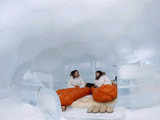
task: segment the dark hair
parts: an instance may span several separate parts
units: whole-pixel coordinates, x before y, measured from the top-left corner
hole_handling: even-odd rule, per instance
[[[106,73],[99,70],[95,72],[101,74],[97,77],[96,75],[96,80],[99,80],[101,76],[105,75]]]
[[[77,72],[80,72],[77,70],[75,70],[71,72],[70,75],[71,77],[76,78],[74,74]]]

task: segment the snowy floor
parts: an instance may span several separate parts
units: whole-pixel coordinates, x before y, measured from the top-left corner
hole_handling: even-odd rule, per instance
[[[95,114],[97,115],[90,114],[84,113],[84,111],[82,110],[76,110],[71,112],[71,110],[68,110],[68,111],[64,113],[64,115],[66,118],[70,116],[70,118],[73,117],[75,118],[77,115],[77,120],[159,120],[160,118],[160,105],[155,107],[150,108],[146,108],[137,110],[131,110],[119,108],[117,110],[114,114],[108,114],[108,117],[107,114]],[[66,120],[70,120],[72,119],[68,119]],[[122,110],[121,112],[119,111]]]
[[[4,100],[0,100],[0,120],[45,120],[45,117],[43,113],[36,107],[32,106],[28,104],[26,104],[16,101],[17,102],[7,99],[2,99]]]
[[[126,111],[126,120],[160,120],[160,105],[152,108],[148,108],[137,110],[132,111],[130,110]]]
[[[1,99],[0,102],[0,120],[46,120],[45,114],[40,111],[38,107],[32,106],[28,104],[19,102],[18,101],[14,101],[9,99]],[[114,115],[119,115],[119,117],[123,118],[123,120],[159,120],[160,118],[160,105],[155,107],[142,109],[137,110],[119,109],[118,110],[118,112],[117,112],[113,114],[108,114],[109,117],[114,118]],[[84,120],[85,116],[87,118],[86,120],[94,120],[95,118],[102,118],[106,115],[102,114],[96,114],[96,115],[84,113],[84,111],[76,110],[71,112],[69,109],[67,112],[63,113],[63,116],[66,117],[66,118],[61,120],[71,120],[69,119],[65,119],[68,118],[65,116],[70,115],[74,116],[72,117],[77,117],[77,120]],[[123,110],[122,111],[121,113],[119,110]],[[120,113],[124,114],[122,115],[120,115]],[[99,119],[95,119],[97,120],[99,120]],[[84,116],[82,116],[83,114]],[[70,114],[71,113],[73,114]],[[92,118],[93,116],[93,119]],[[84,119],[81,119],[82,118]]]
[[[107,116],[106,119],[104,119],[104,116],[106,115],[96,114],[98,115],[88,114],[89,115],[83,114],[83,111],[82,112],[80,111],[77,112],[77,114],[74,112],[72,112],[72,113],[75,118],[76,115],[78,119],[76,120],[91,120],[95,120],[96,117],[96,120],[108,120],[108,119],[111,120],[159,120],[160,118],[160,105],[155,107],[149,108],[147,108],[136,110],[120,109],[119,108],[118,112],[114,114],[108,114],[108,118]],[[68,112],[69,113],[71,112],[69,111],[65,113],[65,116],[69,117],[67,116],[69,116]],[[124,115],[120,115],[119,116],[120,112],[119,110],[123,110],[122,111],[121,113]],[[82,114],[84,115],[86,115],[86,116],[87,119],[85,119],[85,116],[81,116]],[[109,119],[109,118],[113,118],[114,119]],[[92,118],[93,116],[93,119]]]
[[[77,120],[124,120],[125,116],[125,109],[121,108],[117,108],[114,113],[89,113],[85,112],[87,111],[87,109],[79,108],[71,108],[73,109],[68,108],[66,112],[62,112],[64,113],[62,114],[64,118],[66,118],[68,120],[76,119]]]

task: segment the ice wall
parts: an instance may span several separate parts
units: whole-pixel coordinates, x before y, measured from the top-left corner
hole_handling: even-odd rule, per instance
[[[131,108],[137,108],[153,106],[154,105],[159,104],[160,98],[158,94],[157,96],[160,87],[160,83],[159,78],[160,80],[160,76],[159,74],[160,70],[157,66],[148,64],[141,64],[138,63],[134,64],[130,64],[124,65],[120,68],[119,73],[120,78],[119,85],[119,100],[120,98],[119,104]]]
[[[0,89],[6,89],[10,84],[18,82],[22,79],[24,74],[29,70],[32,72],[39,72],[51,75],[53,78],[53,83],[54,89],[65,87],[67,77],[73,66],[79,66],[84,77],[86,81],[92,81],[94,77],[94,73],[96,69],[101,69],[105,71],[109,74],[111,79],[113,78],[111,74],[118,74],[115,72],[122,68],[121,66],[131,63],[136,63],[138,62],[153,65],[159,67],[159,61],[160,59],[158,50],[159,48],[159,28],[160,30],[159,21],[160,17],[159,12],[159,6],[160,2],[157,0],[136,0],[132,1],[124,0],[100,0],[102,1],[90,0],[72,1],[64,0],[60,1],[56,0],[47,0],[45,1],[41,0],[37,1],[27,0],[22,1],[18,0],[10,1],[12,0],[5,1],[1,0],[0,5],[0,72],[1,76],[0,85]]]

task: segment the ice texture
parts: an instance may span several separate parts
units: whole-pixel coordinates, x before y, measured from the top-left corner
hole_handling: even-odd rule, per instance
[[[130,1],[126,0],[100,0],[102,1],[90,0],[71,1],[63,0],[41,0],[37,1],[29,0],[10,0],[6,1],[2,0],[0,2],[0,73],[1,77],[0,82],[0,97],[6,97],[11,95],[10,89],[14,89],[16,91],[21,90],[19,94],[21,95],[24,100],[28,101],[29,96],[34,96],[34,91],[32,94],[27,90],[32,90],[32,89],[26,88],[31,85],[33,89],[33,91],[38,89],[41,86],[55,90],[66,87],[70,71],[74,69],[79,69],[82,77],[88,82],[92,82],[95,77],[94,72],[99,69],[106,71],[108,76],[113,79],[115,75],[118,75],[119,91],[119,106],[125,106],[131,108],[145,107],[155,105],[160,98],[160,94],[158,92],[160,87],[159,78],[160,55],[159,50],[160,39],[159,28],[160,30],[159,21],[160,20],[159,7],[160,1],[156,0],[134,0]],[[33,98],[31,103],[36,104],[36,98]]]

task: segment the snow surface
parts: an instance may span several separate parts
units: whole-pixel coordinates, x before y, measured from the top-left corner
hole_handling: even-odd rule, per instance
[[[43,110],[42,112],[39,107],[36,107],[26,103],[13,99],[1,99],[0,102],[0,119],[3,120],[57,120],[59,119],[48,118]],[[105,118],[111,118],[117,120],[158,120],[160,117],[160,106],[155,106],[157,107],[148,108],[133,110],[119,108],[115,108],[119,111],[112,114],[108,114],[109,115]],[[97,119],[95,120],[104,120],[104,118],[107,114],[91,114],[83,113],[87,110],[74,109],[74,111],[70,109],[69,110],[62,114],[62,115],[60,119],[63,120],[72,120],[66,118],[78,118],[75,120],[94,120],[96,116]],[[119,117],[119,119],[115,119]],[[109,120],[107,119],[106,119],[105,120]]]
[[[118,108],[114,110],[116,111],[112,113],[87,113],[87,109],[77,108],[68,108],[68,110],[62,113],[62,116],[67,119],[70,120],[74,119],[79,120],[124,120],[125,118],[125,112],[126,110],[122,108]]]
[[[58,119],[63,120],[67,120],[62,117],[61,118],[50,116],[46,115],[46,113],[38,107],[28,104],[23,102],[18,99],[14,98],[8,98],[4,99],[1,99],[0,102],[0,120],[60,120]],[[58,117],[58,114],[57,115]]]
[[[78,120],[96,120],[94,119],[99,120],[159,120],[160,116],[160,105],[155,107],[150,108],[146,108],[142,109],[133,110],[121,108],[117,108],[117,112],[110,114],[89,114],[91,113],[87,114],[86,111],[87,110],[81,109],[73,109],[75,110],[70,109],[64,113],[63,114],[64,117],[66,117],[65,119],[69,120],[77,118],[75,119]]]
[[[126,111],[126,120],[159,120],[160,116],[160,106],[157,106],[155,107],[148,108],[136,110],[132,111],[134,110],[130,110]]]
[[[3,120],[46,120],[45,118],[45,114],[40,111],[40,109],[34,106],[32,106],[28,104],[23,103],[14,101],[10,99],[3,99],[1,100],[0,101],[0,119]]]

